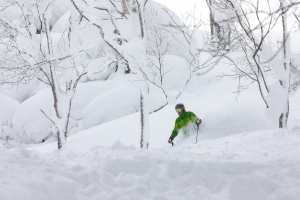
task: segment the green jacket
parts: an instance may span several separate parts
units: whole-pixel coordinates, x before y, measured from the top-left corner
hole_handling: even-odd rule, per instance
[[[195,123],[200,119],[192,112],[183,112],[176,120],[174,129],[173,130],[170,138],[173,140],[178,134],[178,133],[181,129],[186,127],[189,123]]]

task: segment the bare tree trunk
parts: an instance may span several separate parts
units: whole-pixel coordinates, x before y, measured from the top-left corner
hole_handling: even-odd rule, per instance
[[[59,130],[58,129],[56,135],[57,133],[57,141],[58,149],[60,150],[62,148],[63,144],[62,143],[61,134]]]
[[[210,31],[212,39],[213,38],[215,34],[215,30],[214,25],[215,22],[213,13],[212,8],[212,0],[207,0],[207,2],[209,9],[210,13],[209,11],[210,26]]]
[[[224,40],[225,36],[225,34],[222,26],[224,26],[217,22],[216,19],[216,14],[218,14],[219,10],[217,13],[216,10],[215,10],[217,2],[214,1],[216,0],[206,0],[207,4],[209,8],[209,18],[211,39],[213,40],[216,39],[218,40],[218,45],[219,45],[225,42]]]
[[[284,74],[280,78],[279,82],[282,88],[285,92],[286,98],[285,96],[286,100],[285,110],[280,114],[279,119],[279,128],[286,128],[287,126],[289,114],[289,93],[290,73],[290,69],[289,62],[290,58],[289,51],[289,37],[287,31],[287,11],[286,7],[287,3],[286,0],[280,0],[280,5],[282,13],[281,12],[282,23],[283,43],[283,68]]]
[[[122,3],[123,16],[124,15],[128,15],[129,14],[128,3],[127,5],[127,0],[122,0],[121,4]]]
[[[144,92],[141,92],[140,97],[140,121],[141,127],[140,144],[140,148],[143,149],[148,149],[149,147],[149,112],[147,108],[147,100],[146,102],[145,97],[143,93]]]
[[[138,14],[140,26],[140,31],[141,37],[143,40],[145,36],[144,23],[143,14],[143,10],[141,6],[141,2],[140,4],[139,0],[136,0],[137,5],[138,9]]]
[[[144,147],[144,137],[145,133],[144,135],[145,129],[145,123],[144,119],[145,121],[144,110],[144,97],[142,93],[140,95],[140,120],[141,128],[140,143],[140,148],[143,149]]]
[[[68,110],[66,118],[66,121],[64,129],[64,135],[65,139],[67,139],[69,131],[69,127],[71,114],[72,107],[73,95],[72,96],[69,100],[68,106]]]

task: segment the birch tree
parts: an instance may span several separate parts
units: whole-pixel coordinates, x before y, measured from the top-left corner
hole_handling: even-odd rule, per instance
[[[148,149],[150,145],[150,137],[149,116],[149,112],[147,99],[145,99],[145,96],[144,91],[141,90],[140,97],[140,126],[141,130],[140,135],[140,148],[143,149]]]
[[[288,4],[287,0],[280,0],[281,17],[282,21],[282,40],[283,56],[282,73],[279,79],[279,81],[281,88],[284,92],[283,93],[285,101],[285,105],[283,110],[279,117],[279,127],[282,128],[286,128],[288,123],[289,111],[289,100],[290,80],[290,62],[291,64],[290,57],[290,43],[289,45],[290,37],[288,31],[288,12],[287,8],[289,4]]]
[[[28,13],[37,13],[37,16],[32,15],[29,19],[27,15],[23,15],[25,25],[16,26],[12,25],[8,21],[2,22],[7,25],[3,27],[8,33],[14,33],[4,40],[2,44],[10,51],[4,52],[6,56],[5,61],[10,64],[0,69],[2,73],[10,75],[8,81],[4,81],[4,83],[20,83],[25,80],[37,79],[49,87],[52,96],[53,108],[54,113],[41,110],[42,114],[47,118],[52,125],[54,133],[57,139],[58,150],[62,148],[70,131],[70,123],[72,111],[72,103],[75,96],[78,84],[81,79],[86,73],[79,70],[74,59],[78,54],[67,54],[61,55],[54,46],[55,46],[53,35],[51,28],[49,10],[53,1],[32,1],[33,6],[28,9],[35,9],[37,12],[26,11]],[[71,48],[72,28],[71,24],[66,35],[65,40],[61,40]],[[40,23],[39,27],[35,27],[33,22],[27,21],[35,17],[39,18]],[[25,12],[26,8],[16,2],[14,5],[18,5],[15,9],[21,9],[21,14]],[[70,67],[63,66],[72,63]],[[48,137],[42,140],[47,140]],[[68,74],[67,77],[63,75]]]
[[[220,48],[224,49],[228,49],[231,43],[232,37],[232,31],[230,25],[233,22],[232,13],[230,10],[226,1],[220,0],[206,0],[206,3],[208,7],[209,11],[209,19],[210,29],[211,41],[215,43]]]
[[[241,66],[233,59],[228,55],[222,55],[224,59],[226,59],[233,63],[239,75],[238,77],[243,77],[257,84],[259,93],[267,109],[267,110],[280,109],[280,113],[275,112],[277,123],[279,128],[286,128],[288,120],[289,112],[290,73],[291,59],[289,44],[290,34],[288,30],[288,22],[290,19],[288,14],[295,6],[299,5],[300,2],[296,1],[290,2],[292,1],[278,0],[279,6],[278,8],[272,8],[270,0],[265,1],[263,2],[259,0],[245,1],[225,0],[228,7],[234,15],[235,24],[231,24],[231,28],[235,33],[234,44],[235,48],[230,50],[233,52],[241,50],[244,56],[245,65]],[[275,49],[271,55],[266,56],[266,47],[272,36],[271,36],[281,25],[282,34],[281,45]],[[271,84],[268,80],[270,76],[269,72],[277,72],[277,84]],[[278,97],[278,91],[281,91]]]
[[[75,0],[70,0],[77,12],[85,22],[92,26],[96,27],[99,31],[100,36],[108,47],[114,52],[117,58],[118,62],[126,66],[125,74],[133,73],[141,74],[142,68],[147,65],[146,42],[146,36],[144,16],[144,8],[145,10],[148,2],[147,0],[122,0],[117,3],[111,0],[107,0],[95,5],[88,1],[87,0],[81,8],[80,4]],[[147,81],[145,79],[143,84],[140,89],[141,93],[141,112],[142,120],[140,121],[141,125],[141,133],[143,144],[148,144],[142,147],[148,146],[150,142],[145,140],[149,138],[146,134],[150,132],[147,125],[149,111],[147,110],[148,106],[146,105],[149,93]],[[139,50],[122,48],[124,43],[131,43],[122,37],[122,32],[119,28],[116,22],[118,18],[122,22],[131,24],[133,32],[138,34],[131,36],[138,41],[136,45]],[[113,32],[114,36],[109,35],[109,38],[106,33],[108,32],[107,27],[103,25],[101,21],[96,21],[92,19],[95,17],[85,10],[86,7],[106,14],[114,28]]]

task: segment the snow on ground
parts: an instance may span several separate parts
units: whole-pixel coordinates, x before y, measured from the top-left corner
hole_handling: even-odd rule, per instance
[[[151,138],[149,151],[141,151],[139,147],[140,119],[139,112],[101,123],[95,122],[96,126],[83,130],[69,137],[67,143],[62,151],[56,151],[56,142],[49,142],[45,144],[25,145],[21,147],[16,147],[9,143],[0,144],[0,200],[64,200],[68,199],[77,200],[133,200],[137,199],[150,200],[195,200],[298,200],[300,193],[300,152],[299,105],[300,93],[295,93],[291,99],[290,130],[271,130],[272,125],[258,96],[255,88],[251,87],[240,95],[230,94],[235,85],[234,81],[227,80],[215,81],[215,75],[193,81],[180,98],[159,112],[150,115],[150,124]],[[196,113],[204,122],[200,128],[199,143],[194,145],[194,136],[181,145],[170,146],[167,142],[177,116],[174,110],[175,102],[182,102],[186,104],[187,109]],[[89,118],[100,119],[96,112],[105,110],[110,111],[105,106],[102,110],[101,105],[108,105],[108,98],[100,97],[97,91],[103,91],[112,85],[88,84],[81,84],[79,90],[86,91],[79,95],[74,103],[79,116],[82,109],[90,107]],[[86,86],[94,90],[85,90]],[[132,105],[138,104],[131,100]],[[31,101],[30,97],[26,102]]]
[[[288,130],[274,130],[273,124],[266,112],[255,85],[250,85],[238,95],[234,93],[237,83],[233,80],[216,78],[231,73],[231,69],[223,63],[213,69],[211,73],[193,78],[181,97],[176,100],[171,96],[181,90],[186,78],[183,78],[185,61],[173,55],[185,55],[187,49],[179,42],[184,38],[178,33],[174,40],[170,39],[171,49],[165,60],[166,65],[176,70],[171,72],[167,67],[164,81],[169,97],[170,104],[159,112],[150,116],[150,150],[144,151],[139,150],[140,118],[138,111],[139,90],[132,86],[137,86],[138,80],[119,80],[117,76],[105,81],[96,81],[79,84],[77,96],[74,100],[73,116],[78,122],[78,133],[70,135],[62,151],[56,150],[56,143],[48,140],[46,144],[14,145],[9,141],[0,141],[0,200],[136,200],[182,200],[202,199],[207,200],[298,200],[300,195],[300,109],[299,105],[300,93],[295,93],[291,99],[291,113]],[[0,123],[12,121],[12,127],[25,137],[39,141],[50,132],[49,122],[41,115],[40,108],[51,113],[51,100],[49,90],[33,82],[32,85],[1,89],[1,104]],[[200,129],[199,144],[194,144],[194,135],[180,145],[177,140],[172,148],[167,142],[177,117],[174,108],[175,103],[184,103],[188,109],[196,113],[204,121]],[[93,37],[81,44],[79,35],[91,35],[91,29],[77,29],[78,36],[76,44],[89,50],[94,48],[96,43]],[[154,28],[158,19],[161,24],[168,24],[163,14],[155,14],[155,7],[160,5],[153,4],[153,10],[146,15],[151,16],[146,23]],[[151,98],[152,107],[162,104],[161,96],[154,93]],[[68,13],[54,27],[57,36],[66,21]],[[102,60],[95,60],[88,67],[101,67]],[[134,48],[139,47],[133,37],[129,37],[129,44]],[[135,35],[125,31],[128,24],[121,28],[125,35]],[[92,78],[89,73],[89,80],[99,79],[98,75]],[[57,20],[61,15],[53,17]]]
[[[20,148],[10,147],[8,143],[5,148],[0,146],[0,162],[4,164],[0,165],[0,200],[17,200],[21,199],[40,200],[63,200],[67,199],[80,200],[112,200],[116,199],[125,200],[143,199],[148,200],[187,200],[200,199],[211,200],[298,200],[300,193],[300,131],[294,128],[290,130],[254,130],[259,129],[259,125],[253,123],[254,129],[249,131],[247,127],[242,131],[241,126],[231,129],[239,132],[229,134],[230,124],[219,127],[218,131],[224,130],[224,134],[217,134],[215,129],[211,129],[212,125],[219,126],[216,122],[235,118],[240,124],[249,119],[249,115],[244,114],[243,118],[239,119],[236,112],[240,105],[236,108],[229,104],[230,100],[223,98],[232,114],[220,115],[215,118],[206,111],[214,107],[212,106],[199,108],[207,102],[204,98],[200,100],[187,94],[183,99],[194,99],[197,103],[191,100],[186,103],[200,115],[201,109],[205,120],[210,121],[205,123],[200,131],[199,144],[194,144],[194,137],[190,138],[189,142],[171,147],[166,142],[170,133],[171,125],[176,117],[172,104],[160,112],[152,115],[150,119],[151,135],[151,148],[147,151],[142,151],[138,148],[139,114],[134,114],[117,119],[81,132],[68,138],[67,144],[62,151],[56,151],[56,143],[26,146]],[[292,105],[296,105],[297,95],[292,98]],[[227,111],[223,106],[217,106],[220,111]],[[291,113],[293,120],[298,113]]]
[[[290,113],[289,126],[293,128],[292,129],[296,130],[300,130],[300,106],[299,102],[300,98],[300,92],[294,93],[291,99],[290,105],[292,109],[291,108]]]
[[[209,80],[205,80],[199,90],[190,91],[190,87],[178,101],[186,103],[188,110],[194,111],[205,121],[201,127],[198,144],[194,144],[194,135],[181,145],[169,146],[167,142],[176,116],[174,105],[170,105],[159,112],[151,115],[150,120],[151,138],[149,151],[142,151],[138,148],[139,140],[139,113],[133,114],[116,119],[79,132],[69,137],[66,145],[61,152],[56,149],[56,142],[50,142],[45,144],[16,147],[9,143],[0,145],[0,175],[0,200],[63,200],[67,199],[78,200],[132,200],[136,199],[155,200],[191,200],[195,199],[214,200],[298,200],[300,193],[300,130],[296,127],[299,123],[298,92],[291,99],[291,113],[290,130],[275,130],[269,129],[268,121],[263,108],[254,94],[255,90],[250,89],[236,98],[235,95],[225,95],[228,91],[229,83],[209,84]],[[211,92],[216,90],[221,92],[216,94]],[[250,94],[252,98],[248,99]]]
[[[17,200],[21,199],[40,200],[48,200],[55,199],[60,200],[71,199],[75,200],[112,199],[128,200],[137,199],[157,199],[161,200],[170,199],[180,199],[252,200],[297,200],[300,194],[300,172],[299,167],[300,161],[299,157],[300,149],[300,133],[275,130],[241,134],[225,137],[215,140],[203,140],[197,145],[193,144],[189,145],[154,149],[147,151],[141,151],[137,148],[116,143],[111,147],[94,146],[93,148],[84,148],[88,145],[86,140],[81,141],[81,146],[73,145],[78,140],[70,140],[68,146],[62,151],[39,152],[44,147],[29,149],[6,149],[4,153],[0,154],[0,171],[1,175],[0,184],[0,200]]]
[[[16,100],[13,99],[8,96],[1,94],[0,95],[0,111],[1,109],[0,116],[0,125],[11,122],[11,119],[16,109],[19,104]]]
[[[149,151],[142,151],[138,148],[140,127],[139,122],[140,117],[138,113],[122,117],[81,131],[69,137],[66,145],[62,151],[57,151],[55,141],[45,144],[15,147],[8,143],[0,145],[0,175],[0,200],[63,200],[67,199],[78,200],[132,200],[136,199],[155,200],[187,200],[199,199],[210,200],[298,200],[300,193],[300,130],[296,127],[299,123],[298,92],[291,99],[291,113],[290,130],[271,130],[263,107],[255,93],[256,89],[250,88],[245,93],[228,95],[228,91],[234,83],[224,81],[211,84],[209,78],[202,81],[197,81],[190,86],[178,101],[186,104],[188,110],[192,110],[202,118],[204,122],[200,130],[199,143],[194,145],[194,136],[181,145],[169,146],[167,140],[173,127],[176,116],[173,103],[159,112],[151,115],[150,120],[151,142]]]

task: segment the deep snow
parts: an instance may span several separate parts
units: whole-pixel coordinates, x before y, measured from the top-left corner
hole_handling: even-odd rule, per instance
[[[290,126],[291,130],[274,130],[262,128],[268,121],[263,109],[252,99],[246,100],[251,91],[240,95],[238,101],[234,96],[224,95],[222,99],[216,97],[214,93],[209,93],[210,89],[222,91],[229,85],[221,84],[206,85],[205,90],[189,94],[189,88],[180,100],[186,102],[187,108],[197,113],[205,121],[200,130],[199,144],[194,144],[194,137],[190,138],[190,142],[171,147],[167,143],[176,115],[172,104],[159,112],[151,115],[150,120],[151,139],[149,151],[139,149],[139,114],[134,114],[119,118],[80,132],[69,137],[67,143],[61,151],[56,150],[56,142],[50,142],[46,144],[15,146],[10,142],[0,145],[0,175],[0,200],[63,200],[67,199],[80,200],[113,200],[117,199],[124,200],[143,199],[148,200],[167,200],[171,199],[186,200],[200,199],[213,200],[298,200],[300,193],[300,158],[300,135],[298,114],[300,110],[298,104],[299,94],[295,93],[291,101],[292,108]],[[258,112],[249,112],[254,109]]]
[[[59,200],[72,199],[86,200],[99,199],[119,199],[123,200],[142,199],[186,199],[247,200],[297,200],[300,194],[300,173],[299,169],[300,137],[300,132],[275,131],[261,131],[254,133],[245,133],[213,140],[201,140],[198,145],[192,144],[181,146],[152,149],[148,151],[142,151],[132,146],[128,146],[116,143],[110,147],[89,146],[90,140],[79,141],[70,139],[69,143],[63,151],[59,151],[43,147],[7,149],[0,155],[1,164],[0,169],[1,176],[0,200],[48,200],[55,199]],[[88,137],[98,140],[97,133]]]
[[[298,200],[300,195],[300,108],[299,104],[300,92],[296,91],[291,97],[291,112],[288,130],[273,130],[278,119],[272,119],[270,113],[266,112],[255,85],[251,85],[243,90],[236,89],[238,80],[218,78],[232,73],[232,68],[224,62],[219,63],[210,73],[194,77],[185,89],[184,84],[189,75],[187,62],[184,58],[189,48],[183,44],[182,34],[165,32],[165,40],[171,44],[168,54],[163,59],[165,66],[164,86],[167,90],[169,105],[162,110],[150,116],[150,147],[149,151],[139,149],[140,117],[138,112],[141,80],[134,76],[117,73],[111,74],[106,65],[112,61],[110,56],[99,57],[95,54],[103,47],[103,42],[90,26],[76,27],[73,48],[69,49],[58,38],[67,37],[63,32],[70,13],[62,11],[68,8],[64,4],[58,11],[59,16],[53,15],[51,21],[56,23],[53,28],[53,39],[59,55],[77,51],[82,48],[91,53],[92,59],[78,61],[85,66],[88,73],[85,81],[79,85],[72,112],[71,134],[62,150],[58,151],[54,137],[42,144],[32,144],[40,141],[51,132],[50,123],[41,114],[40,109],[44,109],[48,114],[52,112],[51,92],[39,83],[35,82],[10,88],[1,88],[0,105],[1,138],[0,143],[0,200],[113,200],[117,199],[124,200],[166,200],[173,199],[191,200],[195,199],[212,200]],[[196,113],[203,121],[200,130],[199,143],[194,145],[194,135],[181,145],[176,140],[173,148],[167,142],[177,116],[174,110],[174,105],[179,102],[185,103],[187,109]],[[134,37],[134,31],[128,27],[133,26],[125,22],[119,24],[123,36],[130,42],[119,49],[133,63],[139,65],[139,56],[142,56],[142,41]],[[146,14],[148,27],[157,28],[170,22],[165,12],[159,12],[160,5],[154,3]],[[159,89],[150,88],[150,107],[156,108],[164,103],[164,97]],[[193,38],[192,50],[204,46],[206,36]],[[113,29],[110,24],[105,25],[109,41]],[[22,144],[10,140],[7,135],[20,139]],[[174,98],[184,88],[184,94],[178,99]],[[152,71],[155,81],[157,77],[157,71]],[[148,45],[152,43],[155,37],[150,37]],[[201,59],[206,60],[208,55],[204,54]],[[32,143],[25,146],[24,142]]]
[[[223,99],[230,107],[232,117],[237,119],[240,125],[224,124],[219,121],[231,119],[229,114],[213,118],[213,106],[203,107],[200,113],[201,103],[208,104],[202,97],[200,101],[195,96],[186,95],[181,98],[191,99],[195,101],[187,101],[188,108],[191,108],[205,120],[200,132],[200,139],[198,144],[194,144],[194,137],[190,138],[189,142],[171,147],[166,143],[172,127],[173,121],[176,117],[172,104],[158,113],[152,114],[150,119],[151,137],[151,148],[147,151],[138,149],[139,130],[139,114],[129,115],[80,132],[69,137],[66,145],[61,152],[57,150],[55,142],[38,145],[26,145],[17,148],[10,143],[4,144],[1,148],[0,160],[1,164],[0,200],[50,200],[54,199],[61,200],[69,199],[80,200],[116,199],[127,200],[137,199],[154,200],[185,199],[227,200],[298,200],[300,193],[300,161],[299,157],[300,149],[300,130],[295,124],[299,123],[297,116],[298,111],[297,106],[291,114],[291,123],[295,123],[291,130],[262,130],[259,124],[254,124],[252,130],[242,129],[250,117],[246,115],[242,118],[236,118],[239,113],[230,103],[229,99]],[[296,93],[292,99],[292,106],[297,105],[298,94]],[[227,107],[223,107],[217,107],[225,112]],[[256,118],[257,122],[264,118]],[[224,125],[219,127],[217,122]],[[212,129],[215,125],[219,129]],[[230,129],[237,131],[230,133]],[[260,130],[254,131],[255,127]]]
[[[234,82],[226,79],[212,84],[213,76],[191,82],[183,96],[176,102],[184,102],[189,110],[194,111],[205,122],[201,125],[199,143],[194,145],[194,137],[190,141],[172,148],[166,143],[176,118],[173,104],[150,116],[150,128],[151,134],[150,147],[149,151],[143,151],[138,148],[140,127],[139,126],[139,113],[129,115],[83,130],[69,137],[62,151],[57,150],[56,143],[50,141],[46,144],[16,146],[9,141],[0,145],[0,175],[0,200],[63,200],[67,199],[82,200],[110,200],[118,199],[130,200],[134,199],[157,200],[181,199],[228,200],[298,200],[300,193],[300,162],[299,155],[300,151],[299,106],[299,93],[297,92],[291,97],[291,105],[290,130],[276,130],[268,129],[273,126],[256,94],[255,88],[251,88],[237,96],[236,94],[228,94],[228,90],[233,88]],[[100,87],[95,85],[95,91]]]
[[[138,148],[140,130],[138,113],[121,117],[81,131],[69,137],[62,151],[57,150],[56,143],[50,141],[46,144],[16,146],[9,141],[0,146],[0,175],[0,200],[63,200],[67,199],[82,200],[110,200],[118,199],[130,200],[134,199],[157,200],[181,199],[230,200],[298,200],[300,193],[300,164],[299,155],[300,151],[299,106],[299,92],[294,93],[291,99],[290,130],[271,130],[272,124],[254,88],[250,88],[239,95],[227,93],[236,84],[230,80],[215,81],[215,75],[204,79],[192,81],[181,98],[176,102],[184,102],[189,110],[194,111],[205,122],[201,125],[199,143],[194,145],[194,138],[190,138],[190,142],[170,147],[167,141],[172,129],[176,115],[173,104],[150,116],[150,147],[149,151],[143,151]]]

